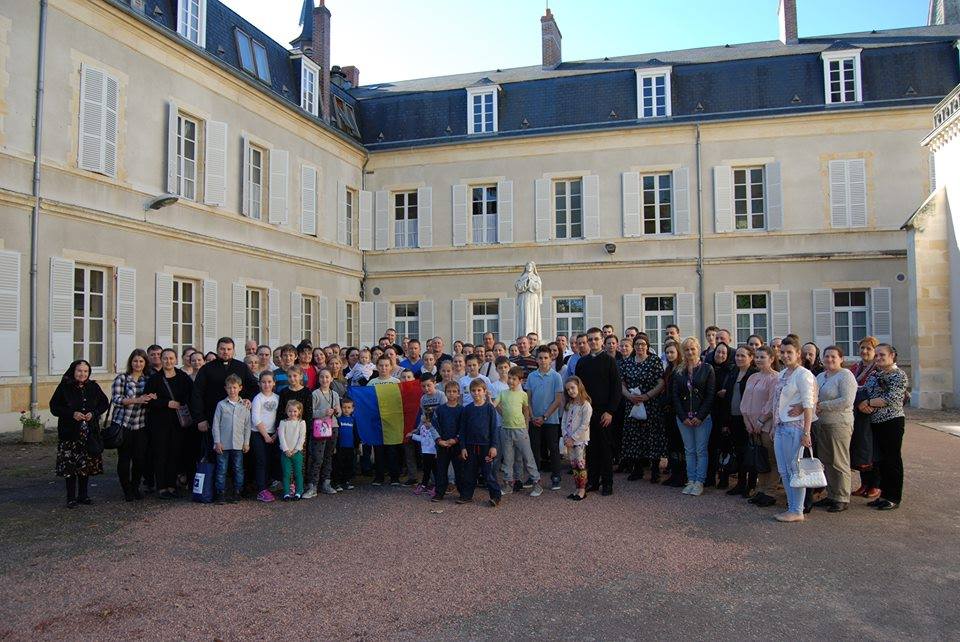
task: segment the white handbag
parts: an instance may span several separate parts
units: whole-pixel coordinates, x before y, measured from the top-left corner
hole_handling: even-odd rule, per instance
[[[644,402],[640,402],[633,405],[629,414],[629,417],[638,421],[647,421],[647,414]],[[638,396],[642,393],[639,388],[632,388],[628,390],[629,394]]]
[[[820,460],[812,456],[811,450],[811,456],[807,458],[803,457],[805,448],[801,447],[798,454],[797,467],[797,474],[792,476],[790,482],[790,486],[796,488],[822,488],[827,486],[823,465]]]

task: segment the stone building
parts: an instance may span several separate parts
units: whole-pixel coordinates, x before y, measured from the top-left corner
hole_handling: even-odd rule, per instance
[[[42,403],[74,357],[91,359],[97,380],[107,383],[135,345],[212,348],[220,335],[272,344],[306,336],[317,342],[370,343],[390,325],[407,335],[473,338],[487,328],[508,339],[515,332],[511,286],[525,260],[536,260],[544,280],[544,333],[570,333],[600,322],[643,327],[658,338],[669,321],[696,335],[709,323],[768,337],[792,331],[822,344],[839,342],[848,352],[866,332],[905,344],[910,337],[907,246],[901,219],[931,192],[929,154],[916,143],[926,135],[929,112],[960,80],[955,43],[960,35],[956,0],[933,0],[927,27],[799,38],[794,0],[779,2],[780,40],[565,63],[560,28],[549,10],[542,18],[543,60],[535,66],[364,86],[355,67],[330,65],[331,13],[307,0],[300,11],[302,34],[285,47],[217,0],[48,0],[41,31],[37,1],[0,4],[0,352],[0,414],[27,409],[32,369]],[[31,260],[36,260],[36,299],[31,305]],[[43,92],[38,92],[39,51],[43,56]],[[35,144],[36,124],[43,127],[38,162]],[[37,253],[31,252],[32,222],[36,222]]]

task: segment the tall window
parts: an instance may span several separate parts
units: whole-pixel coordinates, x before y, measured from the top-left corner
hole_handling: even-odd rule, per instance
[[[834,104],[858,102],[862,100],[862,94],[859,52],[840,52],[836,53],[823,53],[825,88],[825,100],[827,104]]]
[[[261,219],[263,211],[266,209],[265,202],[266,191],[264,188],[265,161],[266,153],[264,149],[258,146],[250,144],[249,164],[247,168],[249,188],[249,217],[256,219]]]
[[[348,246],[352,246],[354,242],[354,212],[356,195],[355,191],[347,188],[345,196],[345,217],[346,243]]]
[[[757,293],[753,294],[735,294],[735,300],[736,308],[735,312],[736,318],[736,341],[738,345],[747,342],[748,337],[752,334],[758,335],[766,342],[768,338],[768,297],[766,293]]]
[[[180,113],[177,119],[177,167],[178,195],[190,200],[197,199],[199,134],[200,128],[198,121]]]
[[[869,334],[868,319],[867,291],[862,290],[838,290],[833,292],[834,300],[834,319],[835,341],[838,346],[842,348],[845,356],[857,359],[860,341]]]
[[[583,234],[582,223],[582,179],[570,179],[568,180],[558,180],[554,182],[555,202],[555,220],[556,238],[560,239],[573,238],[582,238]]]
[[[242,69],[266,83],[270,84],[270,75],[266,50],[263,44],[251,38],[248,34],[241,30],[237,29],[236,34],[237,45],[240,63]]]
[[[394,324],[398,337],[419,338],[419,324],[418,303],[399,303],[394,305]]]
[[[478,186],[472,188],[472,212],[473,244],[486,244],[497,243],[497,188],[495,184],[488,186]]]
[[[196,326],[196,296],[197,288],[193,282],[174,278],[173,282],[172,331],[173,347],[179,356],[185,347],[195,345],[196,336],[195,332]]]
[[[671,114],[669,78],[669,72],[658,70],[656,71],[638,72],[639,118],[665,117]]]
[[[317,116],[318,112],[317,90],[318,82],[318,69],[304,57],[301,60],[301,108],[313,115]]]
[[[204,26],[204,16],[206,0],[179,0],[178,23],[178,33],[183,37],[199,46],[204,46],[205,37],[203,32]]]
[[[245,340],[253,340],[259,344],[262,343],[265,335],[264,328],[264,312],[266,297],[262,291],[257,289],[248,288],[246,291],[246,329]]]
[[[646,175],[642,176],[642,208],[645,234],[669,234],[673,233],[672,222],[672,174],[667,172],[662,174]]]
[[[482,133],[488,133],[497,131],[497,100],[496,89],[485,89],[481,91],[468,90],[468,131],[473,134]]]
[[[418,247],[417,226],[417,191],[399,192],[394,195],[395,201],[394,207],[395,219],[395,248]]]
[[[301,325],[300,336],[296,339],[313,341],[317,305],[316,300],[312,297],[302,296]]]
[[[74,359],[86,359],[94,369],[104,368],[106,363],[105,328],[107,285],[107,276],[106,269],[76,266],[74,272],[74,299],[73,322]]]
[[[644,332],[648,335],[650,351],[658,355],[662,353],[662,346],[666,332],[666,326],[676,323],[675,310],[675,299],[671,296],[649,296],[644,298]]]
[[[358,304],[354,302],[346,302],[345,307],[345,325],[346,329],[345,342],[347,346],[356,346],[359,333],[357,325],[358,323],[358,317],[357,310]]]
[[[499,304],[497,300],[491,300],[489,301],[474,301],[472,304],[472,340],[475,345],[482,345],[484,333],[490,332],[499,338]]]
[[[764,181],[764,169],[761,165],[757,167],[735,168],[733,172],[734,178],[734,192],[735,222],[737,230],[763,230],[765,226]]]
[[[585,331],[585,303],[584,298],[558,298],[554,300],[556,331],[558,335],[564,335],[570,337]]]

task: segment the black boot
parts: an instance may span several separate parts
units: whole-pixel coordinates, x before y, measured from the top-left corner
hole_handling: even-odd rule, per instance
[[[77,487],[76,477],[66,477],[65,479],[67,498],[66,506],[71,509],[77,507],[78,503],[76,497],[76,485]]]
[[[88,494],[88,488],[89,476],[78,476],[78,496],[77,500],[79,504],[88,505],[93,503]]]
[[[634,464],[632,468],[632,471],[628,477],[628,481],[635,481],[639,480],[643,478],[644,468],[644,463],[642,459],[634,460]]]

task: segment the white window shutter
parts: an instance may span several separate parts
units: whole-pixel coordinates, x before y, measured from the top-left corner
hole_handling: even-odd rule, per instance
[[[642,230],[640,208],[640,176],[638,172],[623,172],[622,177],[622,218],[623,236],[628,237],[639,237]]]
[[[468,320],[468,301],[465,299],[454,299],[452,302],[452,324],[451,328],[452,332],[450,339],[451,343],[456,340],[469,341],[470,337],[468,330],[469,321]]]
[[[767,230],[779,230],[783,229],[783,201],[781,171],[781,164],[778,162],[765,163],[765,169],[764,173],[765,181],[765,189],[767,220]]]
[[[502,180],[497,182],[497,222],[498,232],[497,234],[498,242],[502,244],[509,243],[513,243],[513,227],[514,223],[513,206],[513,180]]]
[[[552,236],[551,232],[552,222],[551,191],[551,183],[550,179],[537,179],[535,182],[535,238],[536,242],[545,242],[550,240]]]
[[[180,191],[177,176],[178,172],[177,138],[178,124],[178,108],[175,101],[169,100],[167,106],[167,166],[166,189],[167,193],[172,194],[179,194]],[[244,171],[246,168],[246,162],[247,156],[245,147],[245,162]]]
[[[385,250],[389,248],[390,219],[389,192],[385,190],[377,190],[375,196],[375,207],[374,224],[375,230],[374,249],[379,250]]]
[[[545,344],[555,337],[553,309],[554,311],[554,300],[550,293],[544,292],[541,304],[541,343]]]
[[[81,65],[79,129],[78,168],[103,173],[103,150],[105,138],[104,123],[104,115],[105,111],[104,98],[106,79],[106,74],[101,70],[85,65]]]
[[[431,248],[433,244],[432,212],[432,187],[420,187],[417,191],[417,208],[418,246],[421,248]]]
[[[832,228],[843,228],[849,226],[848,192],[847,162],[843,160],[833,160],[828,163],[828,168],[830,192],[830,204],[831,224]]]
[[[132,268],[119,267],[116,271],[116,299],[117,303],[115,317],[115,370],[120,373],[125,366],[127,359],[136,346],[136,270]]]
[[[337,333],[336,340],[341,346],[345,346],[347,342],[347,301],[338,298],[337,303]]]
[[[286,224],[288,220],[288,197],[289,153],[285,150],[271,149],[269,156],[269,222],[273,224]]]
[[[499,321],[499,327],[498,340],[508,345],[512,342],[516,335],[516,299],[512,297],[498,299]]]
[[[736,326],[735,322],[734,293],[730,292],[715,292],[715,325],[722,329],[726,329],[730,331],[731,335],[735,335]]]
[[[209,205],[222,207],[226,205],[228,142],[228,126],[226,122],[212,121],[207,121],[205,131],[206,136],[205,159],[205,175],[204,202]]]
[[[202,329],[203,345],[204,352],[216,351],[217,342],[219,338],[218,317],[218,283],[214,280],[203,280],[203,308],[202,313],[203,325]]]
[[[155,343],[165,348],[172,346],[173,342],[173,276],[159,271],[156,275],[155,302]]]
[[[370,250],[374,249],[373,212],[373,192],[368,190],[361,190],[359,194],[359,248],[362,250]]]
[[[20,329],[21,254],[15,251],[0,251],[0,352],[4,357],[0,364],[0,376],[18,376],[20,372],[20,358],[21,354]]]
[[[596,239],[600,237],[599,189],[599,176],[595,175],[587,175],[582,177],[583,195],[583,228],[584,238],[589,239]]]
[[[771,313],[770,334],[774,337],[783,337],[791,332],[790,317],[789,291],[783,290],[771,292]]]
[[[813,329],[814,341],[819,348],[823,350],[834,342],[833,319],[833,291],[827,288],[812,289],[813,303]]]
[[[360,344],[364,347],[371,347],[376,345],[377,340],[374,336],[374,315],[375,311],[373,302],[360,302]]]
[[[639,294],[623,294],[623,332],[625,333],[628,327],[634,326],[639,329],[643,329],[642,300],[642,296]]]
[[[104,92],[104,121],[103,172],[106,176],[116,177],[117,171],[117,150],[119,119],[119,80],[106,74]]]
[[[347,242],[347,225],[346,221],[347,201],[347,187],[343,182],[337,181],[336,201],[337,205],[337,242],[344,246]],[[360,243],[361,249],[370,249],[363,247],[363,217],[361,211],[360,220]]]
[[[585,330],[594,327],[601,327],[603,323],[602,296],[598,295],[590,295],[585,297]]]
[[[314,167],[307,165],[301,165],[301,208],[300,231],[305,234],[316,236],[317,218],[317,171]]]
[[[872,334],[881,343],[892,343],[892,305],[891,288],[887,287],[875,287],[870,289],[871,294]]]
[[[681,292],[676,295],[676,324],[680,327],[681,337],[690,336],[698,336],[695,296],[694,293]]]
[[[236,349],[242,350],[246,339],[246,287],[241,283],[234,282],[232,285],[232,337],[234,340]]]
[[[328,298],[324,296],[320,296],[318,300],[319,306],[319,317],[318,330],[319,334],[318,341],[322,344],[327,344],[331,342],[329,334],[329,302]]]
[[[291,340],[295,340],[301,337],[302,323],[303,295],[295,291],[291,293],[291,305],[290,336]]]
[[[676,168],[672,173],[673,195],[672,203],[673,211],[673,227],[675,235],[685,235],[690,234],[691,227],[690,212],[689,177],[689,169],[686,167]]]
[[[867,226],[865,163],[864,159],[852,159],[847,162],[848,196],[848,206],[850,214],[850,227],[863,227]]]
[[[419,329],[419,338],[423,343],[434,336],[434,305],[432,300],[420,300],[418,303]]]
[[[720,233],[733,231],[734,227],[733,202],[733,181],[732,168],[728,166],[717,166],[713,167],[714,190],[715,232]]]
[[[280,318],[280,297],[279,290],[272,288],[268,290],[268,333],[269,341],[273,343],[278,343],[281,341]],[[290,337],[291,340],[295,337]]]
[[[378,301],[374,303],[374,328],[375,334],[374,343],[385,335],[388,328],[392,324],[391,313],[392,306],[387,301]]]
[[[245,134],[242,138],[243,160],[243,165],[241,173],[242,191],[241,215],[250,216],[250,174],[251,152],[250,141]]]
[[[50,341],[49,366],[51,375],[62,375],[73,360],[73,298],[75,265],[73,261],[51,256],[50,281],[49,337]]]
[[[463,246],[467,244],[467,232],[468,200],[467,198],[468,186],[460,184],[454,184],[452,187],[452,200],[453,218],[452,222],[453,232],[453,246]]]

